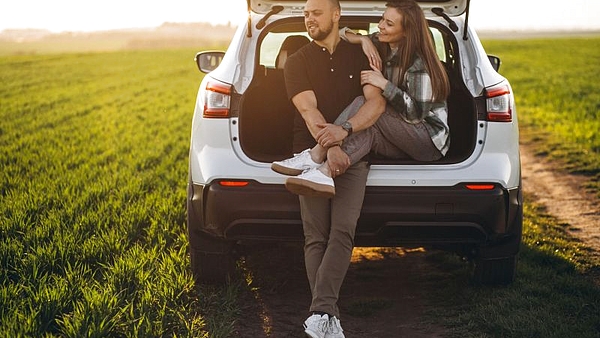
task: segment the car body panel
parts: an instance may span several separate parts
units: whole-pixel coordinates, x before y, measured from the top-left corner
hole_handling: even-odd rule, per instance
[[[369,173],[367,186],[450,186],[466,182],[489,182],[501,184],[504,188],[512,188],[519,185],[520,170],[515,172],[514,168],[520,168],[518,145],[503,143],[504,136],[515,134],[516,125],[496,122],[497,126],[491,130],[482,127],[478,139],[487,141],[478,145],[470,158],[463,162],[449,165],[426,164],[422,165],[372,165]],[[243,155],[243,151],[236,140],[240,138],[236,131],[236,119],[230,120],[205,120],[203,125],[196,130],[197,137],[192,138],[190,161],[193,182],[205,184],[221,178],[234,179],[250,178],[264,184],[284,184],[286,176],[275,173],[270,168],[270,163],[256,162]],[[211,138],[210,134],[227,135],[229,137]],[[482,122],[481,126],[491,122]],[[506,146],[512,147],[508,152]]]
[[[249,9],[253,12],[259,14],[267,14],[276,6],[284,7],[277,13],[288,16],[302,14],[304,9],[305,1],[299,0],[247,0],[249,4]],[[417,1],[427,17],[436,15],[431,12],[431,8],[442,8],[447,15],[451,17],[461,15],[466,12],[467,4],[467,0],[449,0],[445,1]],[[375,11],[385,11],[385,7],[386,1],[374,0],[376,1],[362,0],[351,1],[345,0],[341,0],[340,4],[342,8],[342,15],[348,12],[354,14],[362,15],[363,14],[369,14]]]

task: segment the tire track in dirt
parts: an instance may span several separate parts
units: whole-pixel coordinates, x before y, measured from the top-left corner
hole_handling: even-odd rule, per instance
[[[581,240],[584,244],[592,249],[595,257],[600,259],[600,201],[595,195],[587,191],[583,185],[590,179],[584,176],[569,174],[555,169],[544,157],[535,155],[533,150],[526,145],[520,145],[523,185],[524,192],[546,208],[546,212],[561,222],[572,236]]]

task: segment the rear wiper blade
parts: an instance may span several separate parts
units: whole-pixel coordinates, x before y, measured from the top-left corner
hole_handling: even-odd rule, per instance
[[[442,8],[436,7],[431,9],[432,12],[437,15],[444,18],[448,23],[450,28],[453,32],[457,32],[458,31],[458,27],[454,21],[446,14],[444,12]]]
[[[261,29],[265,26],[267,19],[271,16],[280,12],[284,9],[284,7],[279,5],[276,5],[271,8],[271,9],[265,16],[258,21],[256,25],[256,29]]]

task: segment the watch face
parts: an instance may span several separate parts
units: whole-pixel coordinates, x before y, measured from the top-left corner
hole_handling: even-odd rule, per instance
[[[352,130],[352,126],[349,122],[345,122],[342,124],[342,128],[349,132],[353,131]]]

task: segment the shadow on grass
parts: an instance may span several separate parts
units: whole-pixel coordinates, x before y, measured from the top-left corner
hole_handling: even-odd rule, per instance
[[[441,274],[437,280],[423,280],[424,283],[437,285],[436,292],[427,299],[436,306],[430,307],[429,317],[441,319],[444,326],[448,328],[448,337],[600,337],[600,287],[593,281],[598,279],[598,269],[594,268],[584,273],[578,271],[573,263],[524,244],[520,254],[517,270],[517,278],[513,284],[505,287],[491,287],[466,285],[464,279],[464,264],[453,257],[443,254],[432,255],[427,259],[448,274]]]

